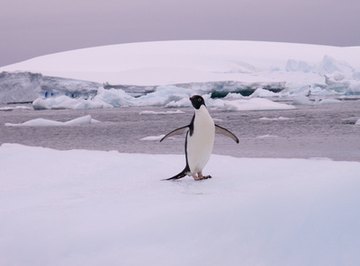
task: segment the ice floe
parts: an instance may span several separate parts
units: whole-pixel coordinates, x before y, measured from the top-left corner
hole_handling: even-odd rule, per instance
[[[99,123],[99,121],[94,119],[89,115],[88,115],[77,118],[64,122],[51,120],[42,118],[38,118],[34,119],[21,123],[5,123],[5,126],[14,127],[38,127],[59,126],[71,126],[86,125],[94,123]]]

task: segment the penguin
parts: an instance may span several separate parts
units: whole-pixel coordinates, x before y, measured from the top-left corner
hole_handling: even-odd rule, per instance
[[[236,135],[227,129],[216,124],[215,124],[206,107],[203,97],[199,95],[195,95],[189,98],[195,111],[190,124],[176,129],[165,135],[160,141],[161,142],[169,137],[186,133],[185,140],[185,150],[186,166],[181,172],[174,176],[164,180],[176,180],[184,177],[187,175],[191,176],[197,181],[211,178],[211,175],[203,175],[202,171],[209,159],[213,149],[215,136],[215,132],[231,138],[238,144],[239,140]]]

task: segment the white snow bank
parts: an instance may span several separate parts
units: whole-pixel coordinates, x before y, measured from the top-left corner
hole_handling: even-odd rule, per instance
[[[15,124],[17,123],[5,123],[5,126],[20,127],[26,126],[35,127],[59,126],[74,126],[90,124],[94,123],[98,123],[100,121],[93,119],[90,115],[86,115],[81,117],[77,118],[64,122],[57,121],[46,119],[40,118],[34,119],[21,123]]]
[[[360,255],[358,249],[360,245],[360,214],[358,210],[360,201],[360,163],[296,159],[252,159],[213,155],[204,173],[212,174],[212,179],[201,182],[186,178],[178,182],[159,181],[181,171],[185,163],[183,155],[124,154],[108,152],[77,150],[62,151],[5,144],[0,147],[0,256],[2,265],[109,265],[265,265],[269,266],[288,265],[298,266],[303,265],[360,265]]]

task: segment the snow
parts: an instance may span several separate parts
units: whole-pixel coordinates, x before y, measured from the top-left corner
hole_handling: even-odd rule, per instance
[[[181,265],[335,265],[360,265],[360,227],[360,215],[358,208],[360,201],[360,163],[325,160],[285,159],[255,159],[213,155],[204,172],[212,174],[212,179],[200,182],[187,178],[177,182],[159,181],[180,171],[184,165],[184,155],[124,154],[113,151],[107,152],[79,150],[62,151],[4,143],[0,148],[0,257],[2,265]]]
[[[38,127],[59,126],[74,126],[85,125],[93,123],[97,123],[100,121],[93,119],[90,115],[86,115],[81,117],[80,117],[64,122],[56,121],[47,119],[39,118],[34,119],[21,123],[17,124],[11,123],[5,123],[5,126],[18,127],[22,127],[26,126],[33,127]]]

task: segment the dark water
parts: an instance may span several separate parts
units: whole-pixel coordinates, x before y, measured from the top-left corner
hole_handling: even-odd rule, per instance
[[[58,149],[117,150],[121,152],[140,153],[183,153],[184,145],[184,138],[179,138],[161,143],[157,141],[141,141],[142,137],[160,135],[190,122],[193,112],[191,108],[182,108],[185,114],[157,115],[139,115],[141,111],[147,110],[158,111],[168,111],[173,109],[155,107],[144,107],[142,108],[129,108],[86,110],[46,110],[42,111],[26,110],[17,110],[6,112],[0,112],[0,143],[19,143],[27,145],[48,147]],[[239,157],[270,157],[293,158],[327,157],[336,160],[349,160],[360,161],[360,126],[354,126],[355,121],[360,118],[360,101],[353,101],[339,104],[335,104],[312,106],[301,106],[294,110],[268,111],[252,111],[230,112],[210,110],[211,115],[215,118],[217,123],[233,131],[240,138],[240,144],[236,144],[231,140],[218,135],[215,144],[214,153],[231,155]],[[38,117],[60,121],[65,121],[89,114],[102,123],[67,127],[6,127],[3,123],[21,123]],[[281,120],[259,120],[263,117],[272,118],[284,117],[289,119]]]

